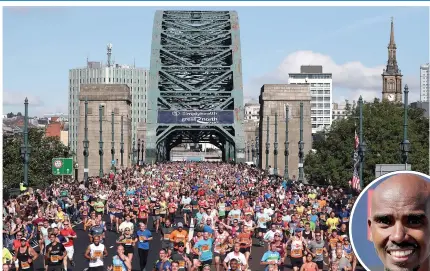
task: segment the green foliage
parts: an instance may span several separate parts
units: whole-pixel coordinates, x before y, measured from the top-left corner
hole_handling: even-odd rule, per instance
[[[31,150],[29,168],[29,186],[41,186],[46,185],[59,178],[52,175],[52,159],[58,157],[66,157],[70,155],[69,148],[62,143],[58,137],[45,137],[45,133],[44,129],[31,128],[28,135]],[[24,178],[24,170],[23,161],[20,154],[23,141],[23,134],[7,137],[3,136],[3,185],[8,188],[13,187],[18,187],[20,182],[22,182]]]
[[[354,131],[359,135],[359,114],[358,105],[353,104],[348,111],[348,119],[334,121],[329,130],[320,133],[313,143],[314,152],[310,152],[305,158],[304,169],[306,178],[313,183],[326,184],[330,180],[333,185],[347,186],[352,177],[353,167]],[[363,178],[365,185],[374,180],[375,164],[401,164],[401,158],[400,143],[403,139],[403,128],[404,108],[402,104],[395,104],[375,99],[373,103],[365,103],[363,107],[363,134],[367,147],[364,163]],[[429,120],[423,116],[423,110],[416,108],[408,108],[408,138],[411,143],[411,150],[408,161],[412,166],[412,170],[428,174],[429,164]]]

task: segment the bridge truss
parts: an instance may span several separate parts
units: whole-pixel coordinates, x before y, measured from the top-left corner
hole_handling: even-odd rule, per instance
[[[236,11],[157,11],[154,20],[149,78],[146,132],[146,162],[164,161],[169,159],[171,149],[183,143],[210,143],[221,149],[225,160],[233,159],[237,162],[245,162],[245,150],[243,120],[243,91],[239,26],[238,17]]]

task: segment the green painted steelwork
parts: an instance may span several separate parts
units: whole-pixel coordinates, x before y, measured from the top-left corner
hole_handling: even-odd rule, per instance
[[[223,151],[224,159],[232,158],[235,162],[245,162],[245,149],[243,119],[243,88],[240,38],[238,16],[235,11],[157,11],[154,19],[148,92],[146,140],[146,163],[169,160],[171,149],[183,143],[211,143]],[[174,112],[181,111],[234,111],[234,122],[230,124],[162,124],[158,122],[158,110],[165,110]]]

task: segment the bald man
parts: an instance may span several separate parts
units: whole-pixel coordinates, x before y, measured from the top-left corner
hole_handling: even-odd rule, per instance
[[[368,219],[368,224],[371,234],[371,241],[373,242],[378,255],[387,271],[430,271],[430,182],[419,175],[408,173],[402,173],[391,176],[381,183],[373,192],[371,204],[371,215]]]

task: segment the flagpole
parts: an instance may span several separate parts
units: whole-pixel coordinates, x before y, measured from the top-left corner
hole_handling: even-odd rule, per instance
[[[359,151],[360,161],[359,174],[360,188],[362,189],[364,188],[363,175],[363,167],[364,157],[363,138],[363,100],[361,96],[360,95],[359,102]]]

